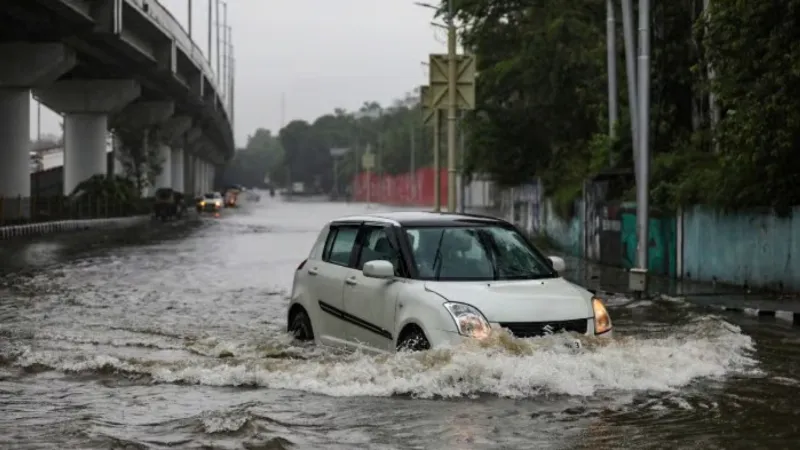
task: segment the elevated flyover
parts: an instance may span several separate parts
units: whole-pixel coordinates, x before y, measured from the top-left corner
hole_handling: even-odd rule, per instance
[[[0,0],[0,196],[30,196],[30,94],[64,117],[64,192],[69,193],[80,182],[94,175],[107,173],[106,149],[109,129],[121,128],[149,137],[142,154],[157,158],[162,168],[154,183],[158,187],[171,187],[186,192],[200,192],[210,188],[215,169],[232,157],[234,150],[232,125],[232,92],[222,92],[220,80],[205,55],[166,8],[155,0]]]

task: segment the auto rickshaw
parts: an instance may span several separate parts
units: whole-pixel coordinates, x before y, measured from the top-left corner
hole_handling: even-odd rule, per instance
[[[158,188],[155,193],[155,200],[153,206],[153,211],[154,217],[166,221],[173,218],[180,219],[185,215],[186,209],[185,199],[183,194],[170,188]]]
[[[237,206],[239,190],[235,189],[228,189],[225,193],[225,206],[230,208]]]

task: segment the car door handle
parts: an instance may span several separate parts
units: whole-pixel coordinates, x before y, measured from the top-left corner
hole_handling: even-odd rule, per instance
[[[318,273],[318,269],[316,268],[311,268],[307,270],[310,275],[317,275]]]
[[[357,283],[356,278],[354,277],[350,277],[345,280],[345,283],[349,285],[356,285]]]

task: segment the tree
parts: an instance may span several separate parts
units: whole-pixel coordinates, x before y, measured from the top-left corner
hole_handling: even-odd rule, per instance
[[[139,193],[144,192],[144,189],[152,186],[156,177],[163,171],[163,161],[159,160],[159,146],[162,140],[160,127],[156,126],[142,129],[119,125],[112,129],[112,134],[117,142],[113,149],[118,153],[117,158],[122,165],[125,177],[133,181],[137,187]]]
[[[282,169],[284,156],[283,148],[279,140],[267,129],[259,128],[249,137],[245,148],[238,149],[223,173],[221,180],[224,185],[241,184],[248,186],[264,187],[276,183],[281,183],[286,175]]]
[[[699,203],[725,209],[770,206],[782,213],[800,202],[800,191],[794,189],[800,179],[800,107],[794,99],[800,94],[800,0],[773,2],[713,0],[707,12],[697,0],[654,2],[652,13],[650,144],[651,162],[651,205],[667,210]],[[467,133],[466,170],[491,176],[500,185],[513,186],[538,176],[558,206],[570,206],[580,195],[585,179],[606,171],[633,172],[633,154],[622,45],[617,48],[620,113],[615,140],[608,137],[605,0],[453,0],[462,42],[478,59],[477,106],[462,119]],[[345,145],[354,150],[340,161],[338,176],[348,180],[358,171],[361,156],[369,146],[376,155],[376,172],[392,174],[409,171],[412,148],[418,168],[433,160],[428,144],[432,139],[431,129],[420,125],[418,97],[416,90],[388,106],[366,101],[358,111],[349,112],[339,108],[313,122],[292,122],[278,134],[286,152],[281,169],[296,179],[329,190],[332,178],[329,149]],[[634,200],[634,183],[625,181],[609,200]],[[618,43],[624,42],[621,23],[616,30]],[[447,10],[444,0],[440,14]]]
[[[280,139],[285,151],[285,158],[282,165],[284,173],[291,176],[291,180],[305,183],[308,188],[328,192],[332,189],[336,179],[341,183],[351,179],[360,168],[361,157],[368,148],[376,155],[377,172],[396,174],[410,170],[411,149],[415,148],[416,166],[428,165],[433,157],[423,150],[431,138],[430,130],[422,126],[417,92],[407,94],[401,99],[396,100],[391,106],[385,107],[376,102],[365,102],[358,111],[349,112],[341,108],[335,109],[332,114],[323,115],[313,122],[293,121],[280,131]],[[330,152],[334,148],[350,148],[349,152],[340,158],[336,166],[338,173],[331,171],[334,166]]]

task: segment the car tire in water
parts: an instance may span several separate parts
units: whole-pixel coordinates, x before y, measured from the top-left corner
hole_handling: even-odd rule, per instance
[[[410,351],[412,352],[429,350],[431,347],[423,331],[416,327],[404,333],[398,341],[397,348],[398,351]]]
[[[306,311],[301,309],[291,317],[288,328],[288,332],[294,336],[298,341],[310,341],[314,339],[314,335],[312,325],[309,317]]]

